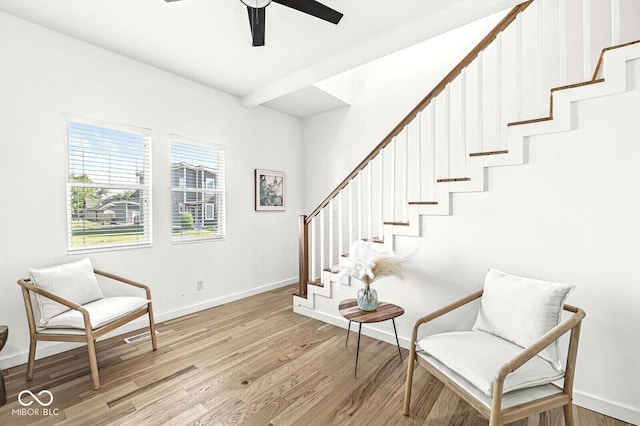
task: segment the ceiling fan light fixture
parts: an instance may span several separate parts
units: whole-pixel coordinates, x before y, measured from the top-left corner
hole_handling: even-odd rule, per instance
[[[240,0],[241,2],[247,6],[254,8],[263,8],[267,6],[271,3],[271,0]]]

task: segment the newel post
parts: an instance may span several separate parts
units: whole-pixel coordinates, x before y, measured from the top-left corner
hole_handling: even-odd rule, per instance
[[[306,222],[307,216],[302,214],[299,218],[299,227],[298,231],[299,243],[299,296],[306,298],[307,294],[308,270],[308,264],[309,260],[308,255],[308,226]]]

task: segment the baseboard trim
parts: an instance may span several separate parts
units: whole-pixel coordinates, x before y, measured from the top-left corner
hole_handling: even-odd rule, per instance
[[[575,405],[594,411],[619,420],[635,425],[640,425],[640,409],[623,404],[604,398],[596,396],[574,389],[573,401]]]
[[[246,291],[235,293],[189,306],[162,313],[156,313],[154,317],[156,324],[208,309],[245,298],[293,284],[298,282],[298,278],[294,277],[254,288]],[[43,358],[54,355],[82,346],[83,344],[56,342],[39,342],[37,349],[37,359]],[[102,340],[125,334],[148,326],[147,317],[146,316],[137,319],[104,336]],[[4,369],[27,363],[28,357],[28,350],[20,353],[14,354],[0,359],[0,366]]]

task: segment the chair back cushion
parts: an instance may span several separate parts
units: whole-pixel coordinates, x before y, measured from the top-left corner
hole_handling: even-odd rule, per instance
[[[567,284],[543,281],[513,276],[497,270],[489,270],[485,278],[484,289],[479,313],[473,328],[493,334],[523,347],[527,347],[559,323],[565,300],[574,287]],[[563,370],[557,340],[538,354],[548,361],[558,370]]]
[[[56,295],[80,305],[100,299],[104,297],[96,279],[91,262],[89,258],[84,258],[78,261],[46,268],[34,269],[29,269],[30,277],[35,285]],[[36,298],[40,313],[40,325],[44,325],[53,317],[69,310],[68,307],[38,294]]]

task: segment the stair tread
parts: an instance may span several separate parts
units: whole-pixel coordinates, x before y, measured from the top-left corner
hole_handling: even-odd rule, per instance
[[[380,243],[384,243],[384,240],[379,237],[373,237],[371,238],[366,238],[361,240],[365,242]]]
[[[324,287],[324,285],[320,279],[316,279],[318,280],[312,280],[308,281],[308,285],[313,285],[319,287]]]
[[[514,122],[511,122],[507,124],[508,127],[527,124],[548,121],[552,120],[554,118],[551,116],[547,116],[549,117],[544,117],[526,120]]]
[[[437,182],[440,183],[456,182],[471,181],[471,178],[469,177],[462,177],[460,178],[445,178],[437,179]]]
[[[564,90],[569,89],[586,86],[589,85],[601,83],[605,81],[603,77],[602,79],[598,79],[575,83],[562,86],[555,87],[550,89],[552,93],[556,91]]]
[[[485,156],[497,155],[504,154],[508,154],[510,150],[497,150],[493,151],[487,151],[470,153],[469,155],[470,157]]]

